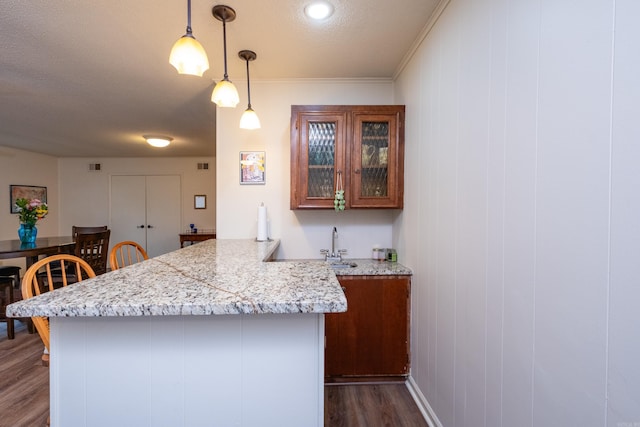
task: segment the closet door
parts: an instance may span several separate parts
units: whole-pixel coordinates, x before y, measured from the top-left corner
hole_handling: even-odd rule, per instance
[[[146,235],[147,243],[147,252],[151,258],[180,248],[179,235],[181,231],[181,192],[180,177],[176,175],[169,175],[165,176],[146,176],[146,205],[147,231]]]
[[[180,176],[173,175],[128,176],[111,176],[111,182],[110,225],[111,231],[111,245],[124,240],[134,240],[145,248],[151,258],[178,249],[181,218],[181,185]]]
[[[146,248],[146,199],[145,195],[146,189],[146,176],[111,176],[111,183],[110,214],[110,227],[111,231],[110,242],[111,247],[118,242],[128,240],[133,240]]]

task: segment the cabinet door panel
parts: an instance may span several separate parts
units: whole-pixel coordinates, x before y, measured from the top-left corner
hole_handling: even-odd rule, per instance
[[[408,374],[408,354],[409,278],[363,278],[343,276],[339,278],[348,302],[348,312],[325,314],[326,352],[325,350],[325,377],[341,377],[404,376]]]
[[[409,358],[409,279],[385,279],[382,285],[382,303],[380,328],[382,337],[381,358],[384,366],[383,371],[395,373],[408,374]]]
[[[344,148],[346,133],[346,113],[301,113],[292,124],[292,168],[291,205],[292,209],[303,208],[323,208],[332,207],[336,188],[340,179],[344,189]]]
[[[400,197],[403,180],[399,173],[399,155],[401,140],[400,136],[401,132],[399,113],[378,114],[354,113],[351,159],[352,175],[350,192],[351,196],[351,207],[402,207],[402,201]]]

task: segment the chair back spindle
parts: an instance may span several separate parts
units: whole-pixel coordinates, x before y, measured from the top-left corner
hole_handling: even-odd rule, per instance
[[[143,247],[134,241],[123,241],[115,245],[111,250],[109,258],[109,262],[111,270],[116,270],[120,268],[146,260],[149,258],[147,253]]]
[[[76,256],[86,261],[92,268],[96,275],[104,274],[107,270],[107,265],[110,230],[93,233],[78,233],[75,238],[76,242],[74,252]]]

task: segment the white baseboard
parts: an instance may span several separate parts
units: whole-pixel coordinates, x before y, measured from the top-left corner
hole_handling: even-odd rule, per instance
[[[427,423],[431,427],[443,427],[441,423],[425,397],[414,380],[410,375],[405,383],[411,395],[416,403]]]

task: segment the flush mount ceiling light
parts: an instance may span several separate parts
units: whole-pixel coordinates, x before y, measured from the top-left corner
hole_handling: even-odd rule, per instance
[[[151,146],[155,147],[159,147],[159,148],[168,146],[173,139],[173,138],[165,136],[153,135],[144,135],[143,137]]]
[[[233,84],[228,78],[227,69],[227,55],[226,32],[226,23],[235,20],[236,16],[235,10],[225,5],[215,5],[212,10],[213,17],[223,22],[223,38],[224,60],[224,78],[215,87],[212,94],[211,101],[222,107],[235,107],[239,102],[239,96],[237,90]]]
[[[171,51],[169,59],[170,64],[175,67],[179,74],[185,74],[199,76],[201,77],[205,71],[209,68],[209,62],[205,51],[201,44],[196,40],[192,33],[191,22],[191,0],[188,0],[188,16],[186,32],[174,45]]]
[[[248,107],[244,112],[241,118],[240,123],[240,128],[250,130],[257,129],[261,127],[259,119],[256,113],[252,108],[251,103],[250,88],[249,65],[249,61],[254,61],[257,57],[255,52],[248,50],[241,50],[238,54],[240,58],[246,61],[247,79]]]
[[[316,1],[306,6],[304,10],[306,15],[310,18],[316,20],[322,20],[327,18],[332,15],[334,9],[332,4],[328,2],[324,1]]]

